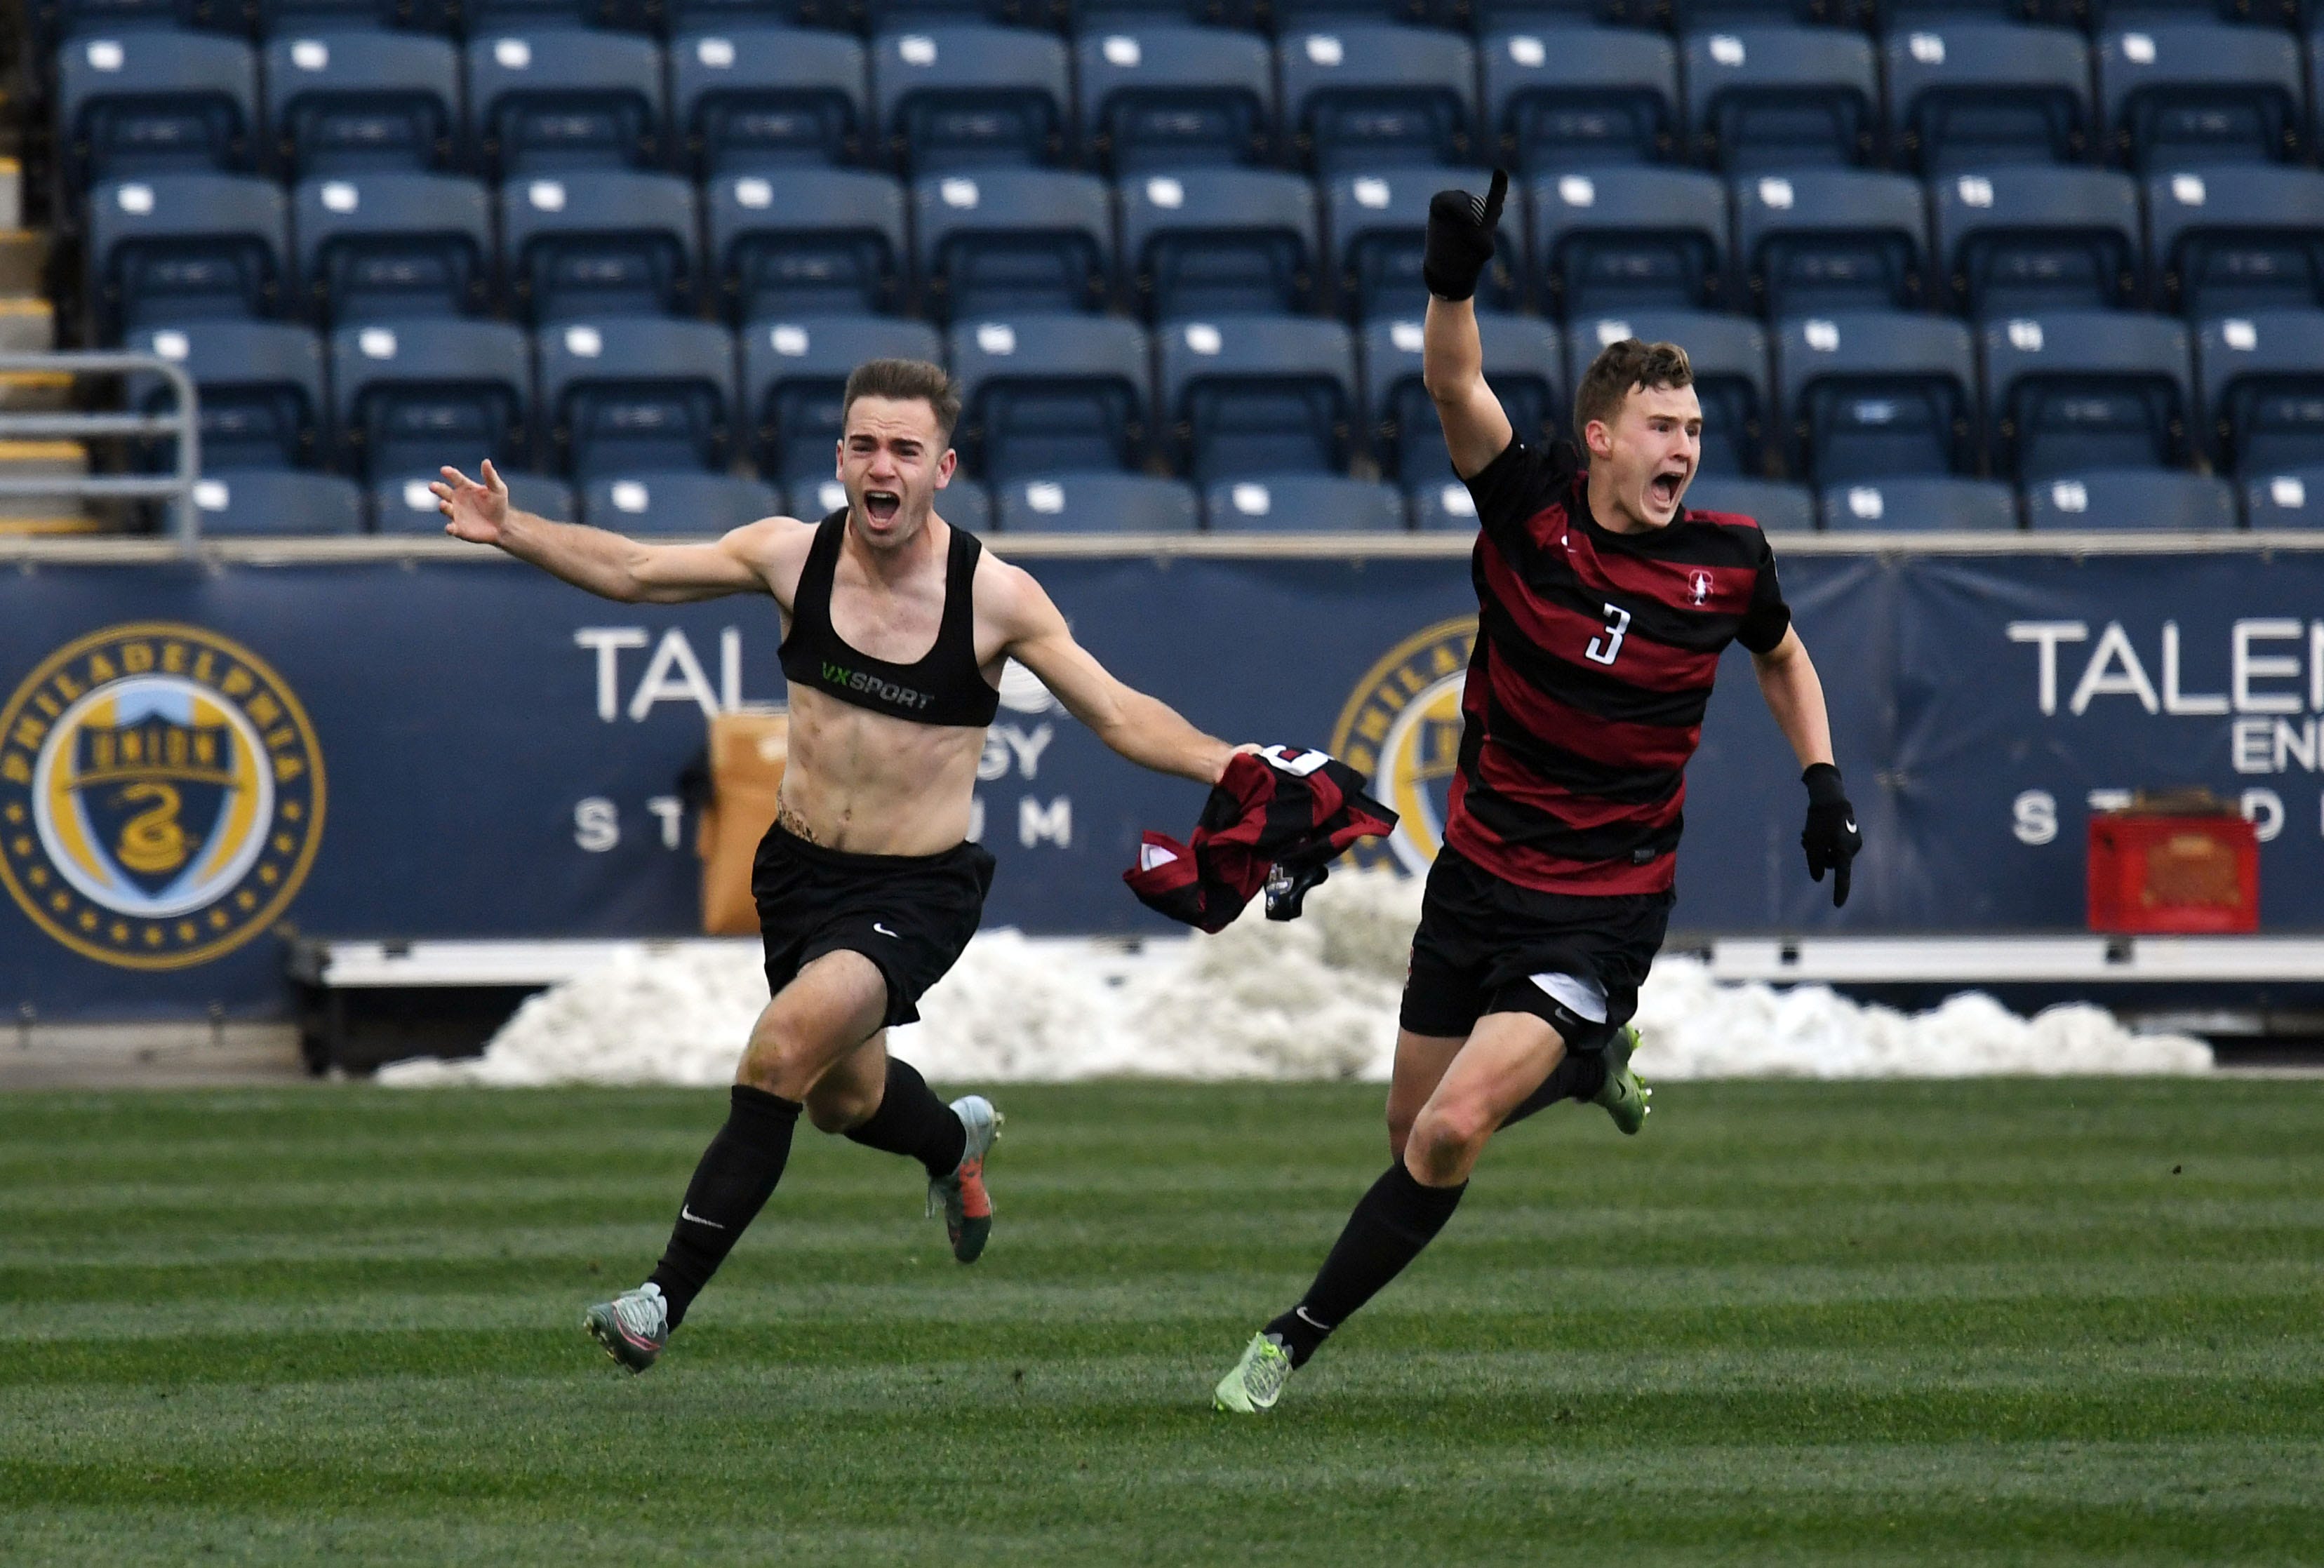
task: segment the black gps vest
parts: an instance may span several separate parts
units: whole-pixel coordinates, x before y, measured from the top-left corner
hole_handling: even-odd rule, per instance
[[[861,653],[844,641],[832,626],[829,603],[848,514],[844,508],[822,521],[796,588],[789,629],[779,649],[780,666],[788,680],[872,711],[925,724],[985,727],[998,713],[999,693],[982,676],[973,647],[973,581],[983,549],[974,535],[954,526],[947,560],[943,618],[934,645],[923,658],[910,665],[894,664]]]

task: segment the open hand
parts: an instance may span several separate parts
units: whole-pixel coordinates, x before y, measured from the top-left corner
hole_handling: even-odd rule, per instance
[[[458,470],[448,466],[439,470],[444,478],[430,484],[429,491],[437,496],[438,512],[447,519],[447,532],[463,540],[497,546],[503,541],[510,507],[508,488],[488,458],[481,466],[482,483],[472,481]]]

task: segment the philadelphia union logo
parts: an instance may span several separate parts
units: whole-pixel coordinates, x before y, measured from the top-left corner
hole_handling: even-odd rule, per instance
[[[1450,788],[1457,768],[1462,723],[1459,699],[1479,628],[1474,615],[1431,625],[1397,644],[1366,674],[1343,709],[1332,734],[1331,751],[1368,777],[1371,794],[1399,813],[1399,826],[1387,841],[1363,840],[1349,853],[1359,864],[1394,864],[1416,875],[1432,864],[1442,841]]]
[[[273,923],[304,881],[320,841],[326,788],[316,737],[303,708],[279,676],[244,647],[198,627],[155,623],[109,627],[55,651],[15,691],[0,715],[0,881],[41,929],[78,954],[124,967],[156,971],[197,965],[229,953]]]

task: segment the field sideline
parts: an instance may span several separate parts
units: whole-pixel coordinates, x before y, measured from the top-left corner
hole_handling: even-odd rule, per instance
[[[2324,1563],[2324,1081],[2182,1081],[1668,1085],[1644,1138],[1621,1140],[1597,1111],[1560,1106],[1491,1150],[1471,1197],[1439,1243],[1253,1424],[1213,1414],[1207,1390],[1259,1322],[1293,1299],[1384,1156],[1377,1087],[1086,1085],[1004,1090],[993,1248],[973,1270],[953,1265],[907,1164],[804,1131],[785,1186],[654,1373],[626,1379],[577,1332],[580,1308],[642,1276],[722,1097],[664,1091],[394,1093],[359,1086],[0,1098],[0,1560],[910,1563]]]

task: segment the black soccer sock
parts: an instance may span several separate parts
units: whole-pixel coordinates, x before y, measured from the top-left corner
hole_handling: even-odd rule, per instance
[[[1328,1335],[1409,1265],[1443,1228],[1460,1202],[1467,1184],[1447,1188],[1427,1187],[1416,1180],[1399,1159],[1376,1182],[1359,1203],[1303,1300],[1292,1310],[1268,1324],[1264,1331],[1279,1336],[1295,1366],[1304,1365]]]
[[[850,1139],[870,1148],[919,1159],[933,1180],[951,1175],[966,1149],[967,1130],[959,1117],[929,1089],[921,1075],[908,1064],[890,1056],[881,1102],[871,1117],[844,1135]]]
[[[1505,1129],[1535,1114],[1549,1105],[1566,1099],[1587,1100],[1600,1092],[1606,1080],[1605,1056],[1602,1051],[1576,1052],[1568,1050],[1541,1085],[1507,1117],[1500,1126]]]
[[[733,1085],[729,1117],[703,1156],[691,1180],[669,1241],[649,1282],[659,1287],[668,1305],[669,1327],[678,1326],[690,1305],[776,1188],[786,1164],[802,1104],[747,1085]]]

